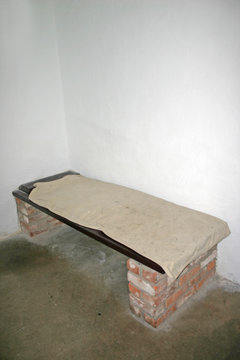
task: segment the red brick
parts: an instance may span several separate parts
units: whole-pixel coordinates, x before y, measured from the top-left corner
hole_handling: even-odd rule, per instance
[[[17,204],[20,205],[22,202],[22,200],[18,198],[15,198]]]
[[[31,215],[28,215],[29,219],[29,221],[37,223],[40,222],[46,222],[50,220],[50,219],[54,219],[50,216],[49,216],[42,212],[38,213],[35,213]]]
[[[178,290],[166,300],[166,306],[168,307],[174,303],[186,290],[187,292],[188,287],[186,286],[183,288],[181,288]]]
[[[57,226],[64,224],[56,219],[52,217],[33,207],[25,202],[16,199],[18,214],[19,223],[22,231],[32,237],[53,229]]]
[[[215,246],[214,248],[213,248],[203,256],[202,255],[201,262],[201,268],[203,268],[209,263],[213,260],[215,259],[216,261],[217,251]]]
[[[188,272],[183,275],[179,278],[179,285],[181,286],[185,283],[200,271],[200,265],[198,265],[196,266]]]
[[[153,296],[154,296],[160,293],[160,291],[164,290],[166,288],[167,282],[167,281],[162,282],[155,286],[131,272],[129,270],[128,273],[128,281],[141,290]]]
[[[135,307],[139,307],[144,313],[146,313],[151,316],[158,316],[156,315],[161,314],[165,311],[165,307],[164,306],[160,306],[156,308],[152,306],[148,303],[146,303],[142,300],[136,297],[132,294],[129,294],[129,299],[131,304],[132,303]]]
[[[47,230],[38,230],[34,231],[30,231],[29,234],[30,237],[36,236],[41,234],[45,232]]]
[[[22,213],[23,215],[30,216],[34,216],[35,214],[39,215],[40,213],[44,214],[41,211],[35,208],[30,205],[27,207],[26,208],[27,203],[23,203],[23,201],[21,204],[17,203],[17,208],[18,212]]]
[[[208,264],[207,269],[209,271],[211,271],[216,265],[216,260],[215,259],[213,260]]]
[[[132,259],[128,259],[127,264],[127,266],[128,270],[138,275],[140,274],[140,270],[137,262],[136,262]]]
[[[155,313],[155,318],[159,318],[166,310],[166,308],[165,304],[161,304],[161,305],[157,307],[155,312],[154,315]],[[152,314],[150,313],[149,313],[150,315]]]
[[[135,295],[136,296],[140,298],[141,292],[138,288],[136,288],[133,284],[129,283],[128,285],[129,287],[129,291]]]
[[[60,226],[64,224],[60,221],[56,220],[53,224],[53,227]]]
[[[157,285],[153,286],[155,293],[155,295],[160,294],[166,290],[167,286],[167,279],[163,279],[165,280],[160,281]]]
[[[20,220],[20,226],[22,231],[26,232],[30,231],[30,227],[29,224],[25,223],[24,222]]]
[[[55,218],[49,216],[46,220],[47,223],[57,222],[59,221]]]
[[[25,208],[25,212],[28,216],[32,216],[36,214],[37,215],[39,215],[40,211],[37,209],[31,206],[30,206],[26,208],[25,206],[24,210]]]
[[[158,326],[157,320],[150,316],[146,314],[144,314],[144,320],[148,323],[155,328]]]
[[[177,308],[175,303],[174,305],[165,312],[162,316],[158,318],[157,322],[157,326],[159,326],[162,322],[166,320],[166,318],[174,312],[175,312]]]
[[[165,295],[164,294],[155,296],[148,295],[147,293],[142,292],[142,299],[146,302],[150,304],[151,306],[156,307],[160,305],[163,301],[165,297]]]
[[[160,279],[161,278],[161,274],[153,270],[150,270],[152,269],[147,270],[143,268],[142,271],[142,277],[147,280],[153,283],[157,283]]]
[[[28,215],[31,216],[37,214],[39,212],[41,212],[35,208],[31,206],[32,207],[28,207],[27,210]]]
[[[178,299],[177,304],[178,307],[182,306],[186,301],[196,293],[196,291],[195,287],[192,287],[190,290],[185,293]]]
[[[168,286],[166,296],[169,297],[174,293],[175,293],[177,288],[179,287],[178,280],[177,278],[175,281],[174,281],[169,285]]]
[[[196,286],[196,285],[201,279],[201,271],[198,275],[189,281],[189,285],[190,287],[195,286]]]
[[[144,314],[144,318],[146,322],[147,322],[152,326],[156,328],[157,327],[164,321],[166,320],[166,318],[174,312],[176,311],[176,304],[175,304],[170,308],[161,316],[157,318],[157,319],[146,314]]]
[[[207,274],[207,275],[202,278],[197,285],[197,290],[199,290],[206,281],[213,276],[214,276],[215,272],[216,271],[212,271],[208,273]]]

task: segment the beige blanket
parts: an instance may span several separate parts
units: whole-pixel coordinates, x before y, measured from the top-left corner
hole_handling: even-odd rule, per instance
[[[193,210],[172,203],[150,195],[121,186],[90,179],[79,175],[68,175],[61,179],[49,182],[36,183],[29,197],[33,202],[50,210],[78,224],[91,228],[101,230],[110,237],[157,263],[162,267],[170,278],[175,279],[190,262],[204,253],[230,234],[227,223],[215,217]]]

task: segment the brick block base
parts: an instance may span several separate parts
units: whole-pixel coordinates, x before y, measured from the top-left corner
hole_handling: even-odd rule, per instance
[[[133,313],[154,327],[158,327],[162,323],[174,312],[198,291],[206,281],[214,275],[216,270],[216,261],[217,251],[215,247],[196,260],[189,264],[181,274],[175,281],[170,283],[167,275],[159,273],[151,269],[132,259],[128,259],[127,265],[128,269],[128,273],[130,308]]]
[[[31,237],[38,235],[44,232],[49,231],[56,228],[57,226],[61,226],[63,223],[37,209],[24,201],[17,198],[16,199],[17,210],[20,227],[22,231]]]

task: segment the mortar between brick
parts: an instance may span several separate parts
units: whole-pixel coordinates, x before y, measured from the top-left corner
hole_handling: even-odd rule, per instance
[[[142,318],[156,328],[161,323],[178,308],[180,307],[196,293],[207,280],[215,274],[216,256],[217,254],[215,246],[213,249],[204,254],[198,259],[191,263],[174,282],[164,288],[156,294],[155,284],[156,274],[154,277],[152,283],[141,276],[145,270],[146,266],[139,264],[139,275],[134,274],[129,270],[128,275],[128,279],[137,290],[137,293],[130,294],[130,303],[132,302],[131,308],[135,307],[135,311],[138,306],[138,317],[140,312]],[[164,283],[164,278],[167,285],[167,277],[162,277],[162,274],[159,274],[161,279],[160,282]],[[154,273],[153,269],[149,269],[150,274]],[[204,267],[199,266],[204,263]]]

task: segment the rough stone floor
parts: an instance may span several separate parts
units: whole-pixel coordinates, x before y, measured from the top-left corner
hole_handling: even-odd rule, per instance
[[[129,310],[126,274],[126,257],[66,226],[59,230],[44,236],[42,235],[33,240],[21,234],[0,242],[0,360],[59,360],[102,359],[107,360],[130,359],[153,360],[202,359],[231,360],[240,359],[240,293],[238,287],[217,277],[194,298],[188,305],[184,305],[180,313],[174,315],[163,327],[156,330],[151,328],[135,319]]]

